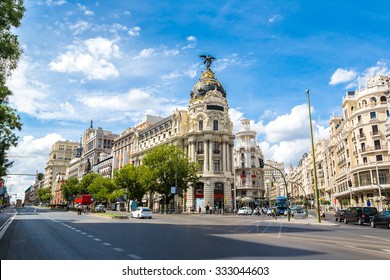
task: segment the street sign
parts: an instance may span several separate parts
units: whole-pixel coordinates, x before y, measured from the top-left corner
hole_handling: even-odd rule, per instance
[[[176,194],[176,187],[171,187],[171,194]]]

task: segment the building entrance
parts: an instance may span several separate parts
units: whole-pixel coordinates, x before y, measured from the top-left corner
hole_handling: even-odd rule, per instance
[[[216,184],[215,182],[214,195],[214,204],[217,212],[218,209],[218,212],[222,210],[224,206],[224,184],[219,182],[217,182]]]

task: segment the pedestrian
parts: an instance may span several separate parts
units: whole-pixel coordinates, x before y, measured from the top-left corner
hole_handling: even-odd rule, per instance
[[[78,215],[81,215],[82,207],[81,205],[78,205],[77,209]]]
[[[206,214],[209,214],[209,210],[210,208],[208,204],[206,206]]]
[[[201,206],[199,206],[198,211],[200,215],[201,212]]]

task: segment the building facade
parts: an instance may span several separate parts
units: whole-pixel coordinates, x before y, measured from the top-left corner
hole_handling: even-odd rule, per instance
[[[65,141],[58,141],[52,145],[48,160],[45,168],[44,183],[44,188],[51,188],[52,193],[53,198],[55,195],[53,186],[56,178],[57,174],[65,174],[68,165],[73,158],[76,150],[79,145],[79,143],[67,140]]]
[[[347,92],[342,102],[343,116],[332,116],[330,120],[330,135],[329,139],[318,141],[315,147],[315,152],[319,194],[320,200],[329,201],[332,206],[341,207],[352,205],[374,205],[381,209],[386,198],[386,194],[390,192],[390,180],[389,139],[385,136],[390,134],[385,131],[389,116],[388,94],[390,84],[388,76],[377,75],[369,80],[364,88],[354,91]],[[298,182],[311,194],[313,179],[313,171],[310,154],[303,160],[301,166],[289,176]],[[303,173],[298,176],[297,172]]]
[[[252,207],[264,204],[265,200],[264,170],[261,166],[261,161],[264,161],[264,157],[259,145],[256,141],[256,131],[250,129],[250,119],[242,119],[241,122],[243,127],[236,135],[234,154],[235,182],[235,192],[234,199],[239,205],[251,205]]]

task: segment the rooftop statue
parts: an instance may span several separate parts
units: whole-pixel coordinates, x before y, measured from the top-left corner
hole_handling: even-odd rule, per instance
[[[200,58],[201,56],[204,60],[204,64],[206,64],[206,69],[209,69],[212,62],[215,58],[209,55],[205,56],[207,55],[200,55]]]

